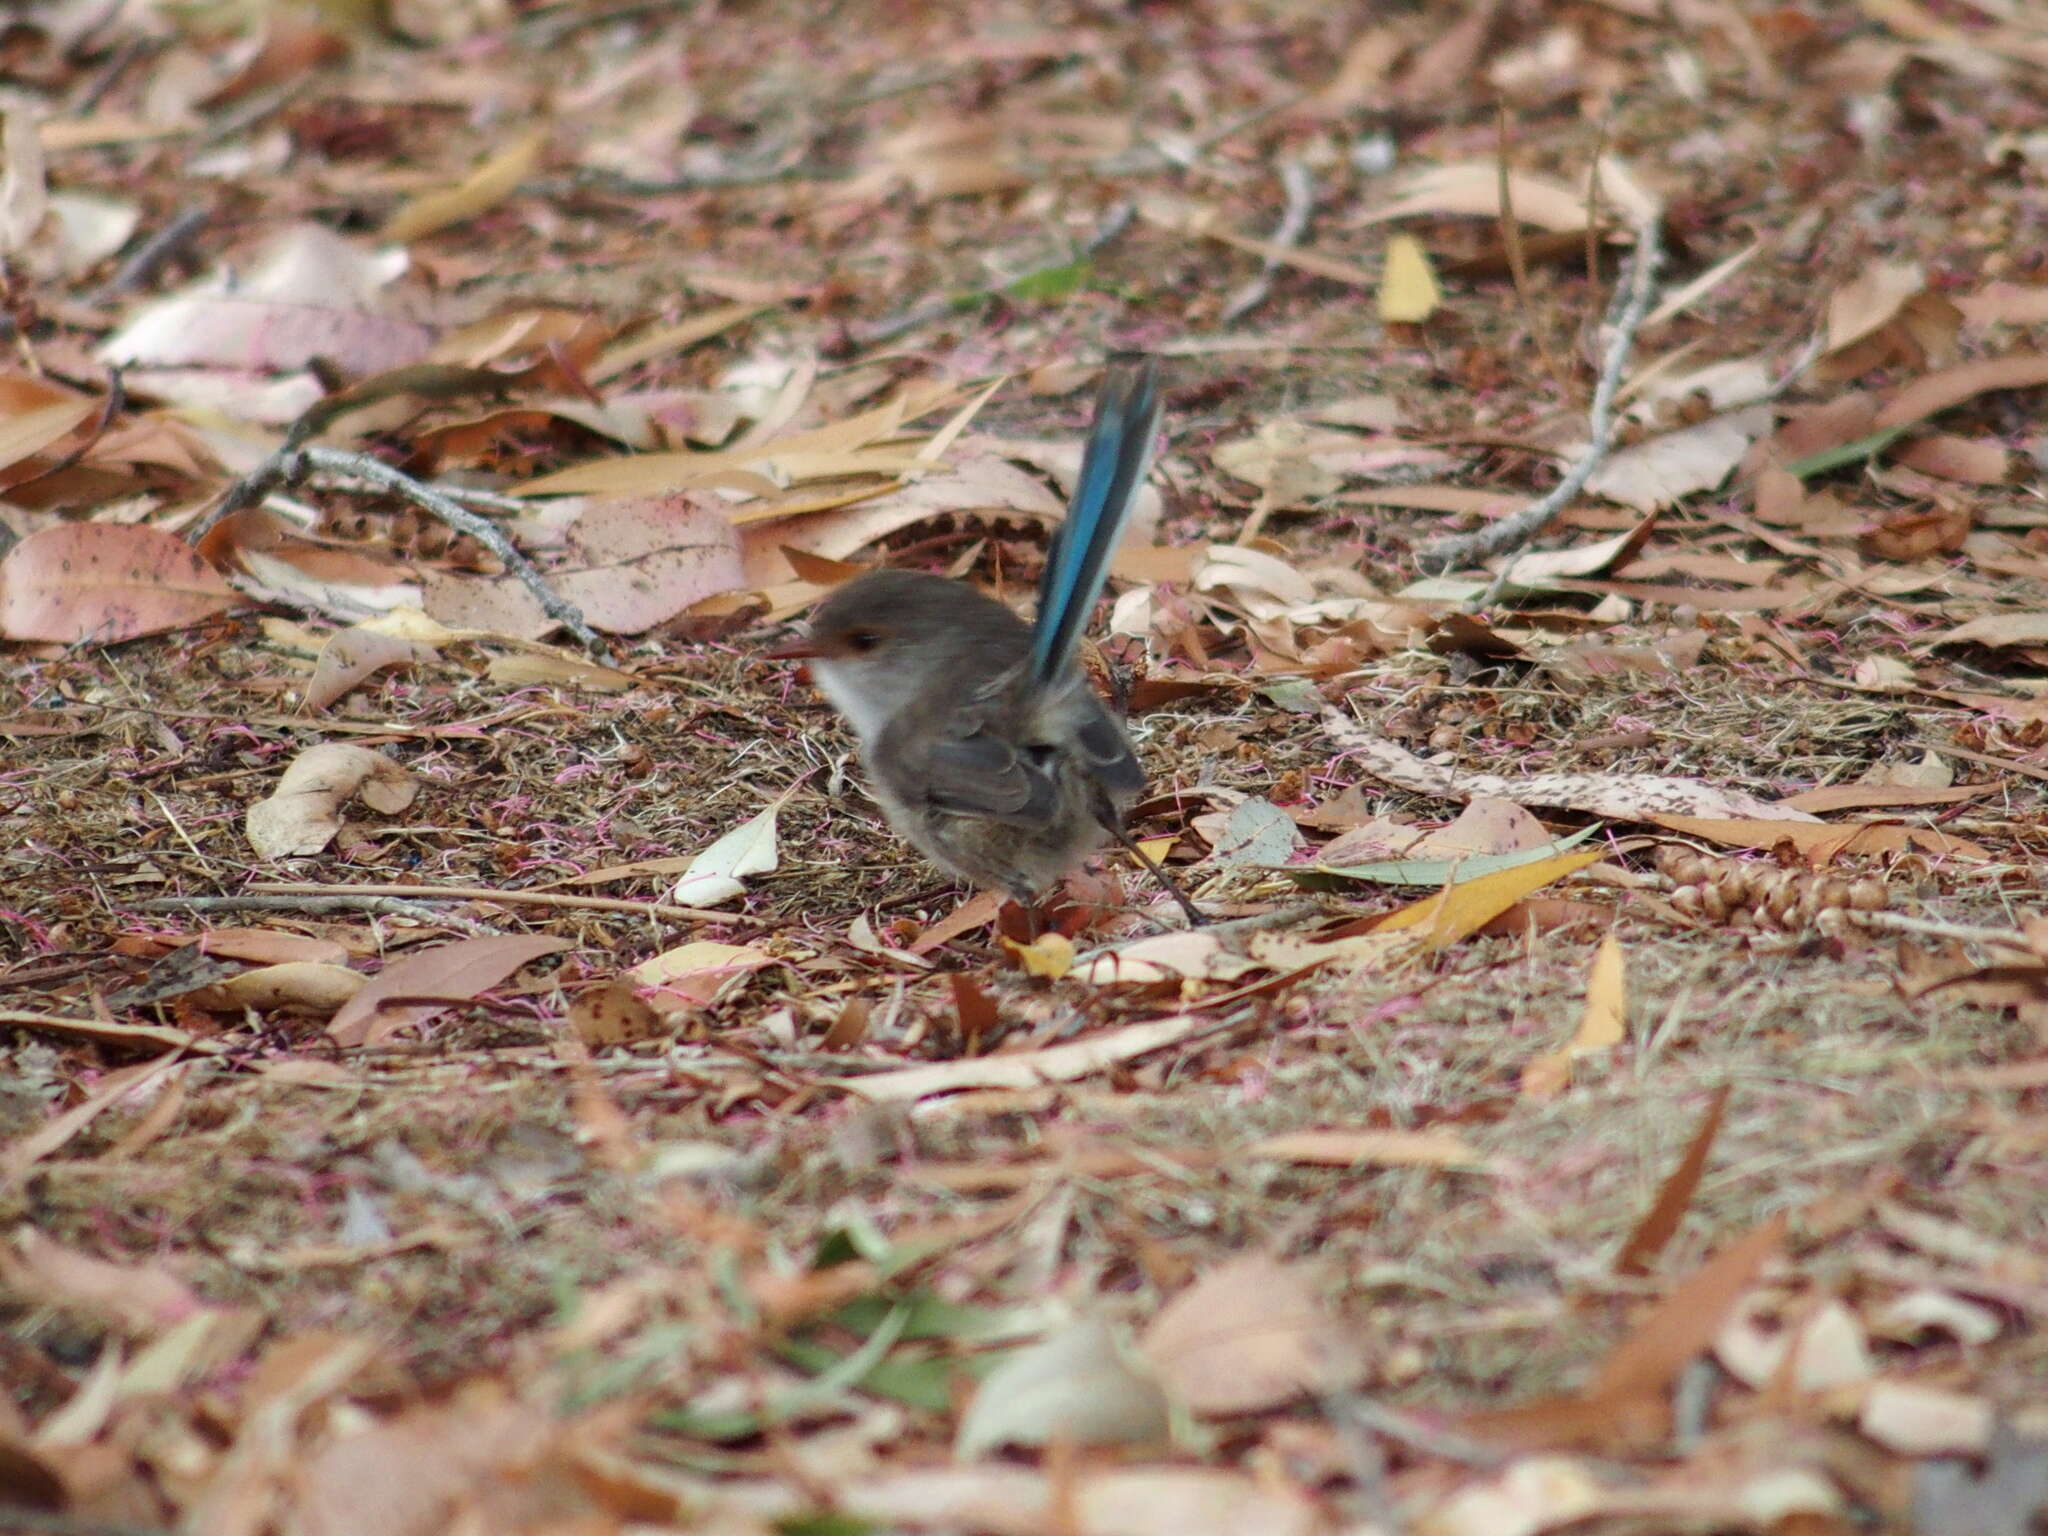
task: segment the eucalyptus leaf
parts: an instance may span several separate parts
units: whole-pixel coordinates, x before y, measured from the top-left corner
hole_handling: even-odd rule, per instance
[[[958,1425],[955,1456],[965,1461],[1008,1445],[1037,1447],[1061,1437],[1079,1446],[1133,1444],[1162,1441],[1170,1437],[1175,1419],[1163,1388],[1103,1319],[1089,1318],[1008,1356],[985,1378]]]
[[[1293,820],[1277,807],[1260,798],[1250,797],[1231,809],[1212,854],[1216,863],[1227,866],[1259,865],[1272,866],[1284,864],[1301,842],[1300,833]]]
[[[1257,695],[1278,709],[1296,714],[1316,714],[1323,706],[1324,702],[1320,690],[1312,683],[1302,678],[1283,678],[1259,685],[1255,690]]]
[[[914,1291],[897,1300],[877,1295],[854,1298],[841,1306],[831,1315],[834,1322],[864,1336],[870,1333],[892,1309],[904,1312],[901,1336],[907,1340],[944,1340],[983,1343],[1042,1334],[1048,1322],[1044,1307],[983,1308],[951,1302],[924,1291]]]
[[[974,1375],[977,1362],[936,1357],[912,1359],[885,1359],[875,1364],[857,1384],[863,1392],[927,1412],[946,1412],[952,1405],[952,1383],[959,1374]],[[807,1372],[823,1373],[842,1358],[839,1353],[813,1339],[786,1339],[776,1346],[777,1355]]]
[[[1784,466],[1787,473],[1804,480],[1850,464],[1859,463],[1874,457],[1904,434],[1906,426],[1899,426],[1885,429],[1848,443],[1814,453]]]
[[[757,1411],[698,1410],[688,1407],[655,1416],[656,1426],[711,1440],[729,1440],[749,1437],[771,1427],[829,1408],[871,1373],[900,1339],[905,1310],[899,1308],[887,1315],[871,1336],[852,1352],[836,1358],[810,1381],[777,1392]]]
[[[1277,866],[1306,885],[1338,879],[1401,886],[1440,888],[1454,880],[1465,881],[1536,862],[1566,852],[1603,830],[1597,823],[1540,847],[1503,854],[1415,860],[1390,860],[1346,866]]]
[[[1025,275],[1008,285],[1004,291],[1013,298],[1022,301],[1047,301],[1065,298],[1085,288],[1093,277],[1093,264],[1085,257],[1063,265],[1045,268]]]

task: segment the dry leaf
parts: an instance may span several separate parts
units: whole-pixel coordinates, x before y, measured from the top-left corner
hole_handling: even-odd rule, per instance
[[[1126,1026],[1071,1043],[1022,1052],[922,1065],[842,1080],[840,1086],[851,1096],[876,1101],[905,1101],[968,1088],[1028,1088],[1051,1082],[1070,1081],[1128,1062],[1186,1038],[1212,1025],[1212,1020],[1196,1015],[1183,1015]]]
[[[1419,323],[1427,320],[1441,303],[1441,292],[1426,252],[1418,241],[1406,234],[1396,234],[1389,239],[1377,298],[1379,317],[1385,323]]]
[[[462,940],[411,953],[390,962],[328,1021],[328,1033],[342,1046],[378,1045],[408,1026],[415,1026],[453,1006],[469,1001],[534,960],[572,947],[567,940],[543,935],[498,935]]]
[[[1877,412],[1872,424],[1874,430],[1908,426],[1988,391],[2032,388],[2048,383],[2048,354],[2020,353],[2007,356],[1963,363],[1917,379],[1892,395]]]
[[[1746,792],[1655,775],[1532,775],[1517,779],[1473,773],[1429,763],[1389,741],[1372,735],[1340,711],[1327,708],[1322,715],[1326,730],[1352,754],[1352,761],[1370,775],[1402,788],[1459,800],[1490,796],[1521,804],[1565,807],[1604,816],[1642,820],[1671,815],[1726,816],[1816,824],[1818,819],[1807,813],[1756,799]]]
[[[381,233],[384,238],[404,245],[474,217],[497,206],[529,177],[548,138],[545,130],[535,130],[521,136],[490,157],[459,185],[414,199],[394,212]]]
[[[777,813],[788,800],[788,791],[770,806],[699,851],[671,893],[670,901],[683,906],[716,907],[745,894],[744,876],[770,872],[778,868]]]
[[[1300,1396],[1320,1394],[1348,1385],[1360,1366],[1353,1340],[1325,1314],[1308,1268],[1260,1254],[1233,1259],[1195,1281],[1164,1305],[1140,1338],[1139,1347],[1160,1384],[1195,1414],[1232,1415],[1274,1409]]]
[[[1708,1155],[1720,1130],[1730,1090],[1725,1084],[1715,1091],[1680,1163],[1662,1185],[1651,1208],[1617,1253],[1613,1267],[1618,1274],[1644,1274],[1676,1231],[1704,1173]]]
[[[1163,1390],[1103,1319],[1089,1318],[1005,1358],[981,1382],[960,1420],[954,1448],[957,1458],[968,1461],[1008,1445],[1040,1447],[1061,1439],[1080,1446],[1144,1443],[1165,1439],[1170,1424]]]
[[[105,644],[192,625],[237,605],[238,597],[221,576],[186,543],[154,528],[106,523],[65,523],[43,528],[14,544],[0,560],[0,636],[15,640]]]
[[[1852,281],[1836,289],[1829,297],[1826,319],[1826,345],[1829,353],[1838,352],[1871,334],[1890,321],[1907,299],[1925,289],[1924,271],[1916,264],[1879,262],[1866,269]]]
[[[1891,451],[1893,461],[1930,475],[1974,485],[1995,485],[2004,483],[2011,477],[2012,455],[2003,445],[1991,440],[1966,438],[1945,434],[1934,434],[1911,439],[1895,446]]]
[[[1501,211],[1500,168],[1495,158],[1486,158],[1420,169],[1396,181],[1396,195],[1353,216],[1350,222],[1357,227],[1421,216],[1466,216],[1497,220]],[[1512,169],[1507,174],[1515,219],[1541,228],[1576,233],[1595,225],[1595,210],[1588,192],[1555,180]],[[1660,214],[1658,202],[1615,157],[1602,157],[1597,172],[1603,200],[1597,212],[1604,221],[1618,211],[1626,225],[1637,226]]]
[[[159,1265],[109,1262],[57,1243],[32,1226],[21,1225],[11,1235],[11,1243],[0,1246],[0,1279],[14,1295],[32,1303],[89,1316],[132,1337],[148,1338],[204,1309],[202,1301],[183,1283]]]
[[[413,641],[357,625],[333,635],[321,648],[312,677],[305,686],[304,705],[309,712],[321,711],[382,669],[406,666],[431,658],[433,651]]]
[[[627,972],[627,978],[638,987],[677,994],[699,1004],[711,1001],[735,979],[777,962],[776,957],[755,947],[708,940],[693,940],[650,957]]]
[[[1757,439],[1770,430],[1774,415],[1768,405],[1751,406],[1628,446],[1611,454],[1585,483],[1588,491],[1645,512],[1657,511],[1694,494],[1715,489],[1727,479]]]
[[[1990,1444],[1995,1422],[1993,1404],[1982,1398],[1909,1382],[1881,1381],[1872,1383],[1864,1395],[1857,1424],[1863,1435],[1899,1455],[1916,1456],[1980,1456]]]
[[[339,963],[316,961],[289,961],[245,971],[226,980],[195,989],[189,996],[196,1006],[222,1010],[251,1010],[261,1015],[282,1010],[325,1017],[340,1009],[363,988],[369,978]]]
[[[1250,1157],[1307,1165],[1347,1167],[1425,1167],[1484,1172],[1490,1161],[1470,1144],[1447,1132],[1427,1131],[1327,1129],[1285,1133],[1260,1140],[1245,1150]]]
[[[1533,1059],[1523,1070],[1521,1085],[1525,1094],[1538,1100],[1553,1097],[1568,1084],[1574,1061],[1609,1050],[1626,1038],[1624,960],[1620,941],[1611,934],[1602,941],[1589,976],[1584,1011],[1574,1038],[1561,1050]]]
[[[404,768],[370,749],[344,743],[325,743],[306,749],[288,766],[269,797],[251,806],[245,817],[245,830],[257,855],[271,860],[319,853],[341,828],[341,808],[359,792],[372,809],[388,814],[405,809],[417,794],[417,784]]]

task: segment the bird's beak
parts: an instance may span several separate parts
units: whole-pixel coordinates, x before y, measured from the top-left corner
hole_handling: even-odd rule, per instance
[[[822,654],[808,635],[797,635],[767,650],[765,654],[768,659],[793,660],[813,658]]]

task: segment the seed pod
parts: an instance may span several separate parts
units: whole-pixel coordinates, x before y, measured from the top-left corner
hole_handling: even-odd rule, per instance
[[[1763,905],[1771,917],[1781,925],[1785,924],[1795,911],[1801,895],[1800,882],[1796,877],[1775,882]]]
[[[1715,873],[1712,883],[1729,911],[1753,904],[1754,899],[1752,882],[1746,872],[1736,865],[1726,865]]]
[[[1719,878],[1733,903],[1748,904],[1756,900],[1758,877],[1764,872],[1742,861],[1726,860]]]

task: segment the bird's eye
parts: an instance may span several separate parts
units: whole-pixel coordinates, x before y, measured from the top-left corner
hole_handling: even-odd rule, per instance
[[[882,637],[878,632],[868,629],[860,629],[847,632],[846,641],[849,648],[857,654],[868,654],[881,645]]]

